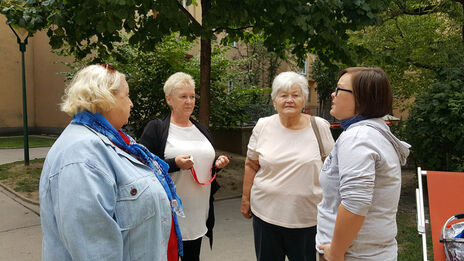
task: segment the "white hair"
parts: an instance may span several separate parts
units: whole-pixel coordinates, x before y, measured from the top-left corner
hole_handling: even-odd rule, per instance
[[[77,72],[73,78],[69,86],[66,87],[61,106],[61,110],[71,116],[79,112],[80,111],[87,110],[93,113],[100,112],[105,112],[111,110],[115,104],[114,94],[117,94],[125,78],[124,74],[117,71],[112,67],[108,65],[90,65]]]
[[[195,88],[195,83],[191,75],[181,72],[177,72],[173,74],[166,80],[163,89],[166,96],[170,96],[173,91],[178,88],[187,87],[191,87]]]
[[[305,104],[306,103],[309,95],[308,82],[306,78],[300,74],[299,74],[295,72],[290,71],[286,72],[283,72],[278,75],[274,80],[272,84],[272,88],[271,97],[274,102],[278,92],[282,90],[286,90],[293,86],[293,85],[297,85],[301,89],[303,96]]]

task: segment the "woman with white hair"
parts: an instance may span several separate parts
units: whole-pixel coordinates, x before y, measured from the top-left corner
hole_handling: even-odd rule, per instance
[[[42,248],[42,260],[52,261],[81,260],[147,260],[171,261],[178,260],[178,253],[182,254],[181,237],[176,215],[182,215],[182,206],[174,185],[167,172],[168,165],[123,132],[121,128],[127,123],[133,105],[129,97],[129,88],[124,75],[117,71],[110,65],[91,65],[80,70],[66,89],[61,109],[74,118],[48,152],[40,179],[40,210],[43,239]]]
[[[191,76],[182,72],[177,72],[169,77],[163,86],[166,99],[171,111],[164,119],[155,119],[149,122],[145,128],[140,140],[151,152],[163,159],[169,164],[169,172],[176,186],[184,208],[185,217],[179,220],[183,241],[184,255],[180,258],[184,261],[199,261],[202,237],[206,235],[210,238],[210,243],[212,247],[212,231],[214,223],[213,195],[220,188],[215,179],[216,173],[230,162],[227,157],[222,155],[215,159],[215,151],[212,144],[212,137],[207,127],[191,118],[195,103],[195,83]]]
[[[259,119],[250,137],[245,165],[241,211],[242,215],[248,219],[253,218],[253,223],[255,250],[258,261],[284,261],[286,255],[290,261],[301,261],[316,260],[315,244],[317,207],[322,195],[318,175],[322,165],[322,160],[332,149],[334,142],[330,132],[329,123],[324,119],[315,117],[313,122],[309,115],[302,113],[309,94],[307,79],[301,75],[294,72],[282,72],[273,80],[271,96],[274,107],[278,113],[271,116]]]

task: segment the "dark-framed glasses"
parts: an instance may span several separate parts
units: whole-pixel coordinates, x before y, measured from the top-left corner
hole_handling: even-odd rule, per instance
[[[351,90],[345,89],[338,87],[335,89],[335,96],[338,96],[339,91],[343,91],[351,93],[353,93],[353,91]]]

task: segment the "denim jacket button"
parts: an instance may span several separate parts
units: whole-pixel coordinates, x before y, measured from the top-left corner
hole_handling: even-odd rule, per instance
[[[137,193],[137,189],[133,188],[130,190],[130,194],[133,196],[135,196]]]

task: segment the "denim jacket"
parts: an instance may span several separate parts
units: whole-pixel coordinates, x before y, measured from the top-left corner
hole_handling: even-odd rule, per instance
[[[86,260],[166,260],[172,218],[169,200],[163,188],[150,168],[117,147],[106,137],[83,125],[70,124],[63,132],[49,152],[45,161],[40,181],[40,208],[43,237],[42,250],[42,261]]]

